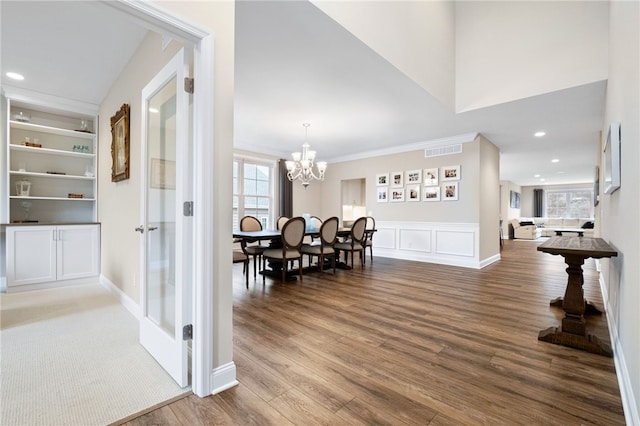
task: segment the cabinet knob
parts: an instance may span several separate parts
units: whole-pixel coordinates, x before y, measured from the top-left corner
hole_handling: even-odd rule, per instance
[[[144,232],[144,226],[142,225],[140,226],[135,228],[135,231],[140,232],[142,235]]]

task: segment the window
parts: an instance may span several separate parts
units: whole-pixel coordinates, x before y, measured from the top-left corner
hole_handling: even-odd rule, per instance
[[[573,189],[569,190],[549,190],[545,191],[546,199],[546,217],[553,218],[590,218],[594,217],[593,204],[593,189]]]
[[[273,163],[265,162],[242,158],[235,158],[233,166],[233,228],[238,230],[240,218],[249,215],[254,216],[261,221],[263,228],[270,228],[273,221],[273,183],[274,167]]]

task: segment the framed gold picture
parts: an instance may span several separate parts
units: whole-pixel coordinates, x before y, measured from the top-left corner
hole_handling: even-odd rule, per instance
[[[112,182],[116,182],[129,179],[130,175],[130,108],[128,104],[123,104],[119,111],[111,118],[112,143],[111,147],[112,159]]]

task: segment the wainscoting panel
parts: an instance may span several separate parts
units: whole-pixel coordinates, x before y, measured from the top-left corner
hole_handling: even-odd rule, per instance
[[[400,250],[407,250],[425,252],[431,252],[431,230],[417,229],[406,229],[400,228],[398,229],[400,241]]]
[[[373,242],[374,257],[378,256],[444,264],[479,269],[499,259],[499,254],[489,259],[479,259],[479,223],[453,223],[377,221],[377,231],[374,235]]]
[[[437,254],[474,257],[475,253],[475,233],[471,230],[436,230],[436,250]]]
[[[374,235],[373,241],[376,248],[387,249],[396,249],[396,227],[384,227],[376,225],[377,230]]]

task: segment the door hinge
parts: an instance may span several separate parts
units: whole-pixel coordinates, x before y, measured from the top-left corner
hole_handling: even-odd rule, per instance
[[[193,201],[185,201],[183,205],[183,216],[193,216]]]
[[[193,328],[191,324],[190,324],[183,326],[183,340],[192,340],[193,336]]]
[[[189,77],[185,77],[184,80],[184,91],[188,93],[193,94],[194,92],[194,79]]]

